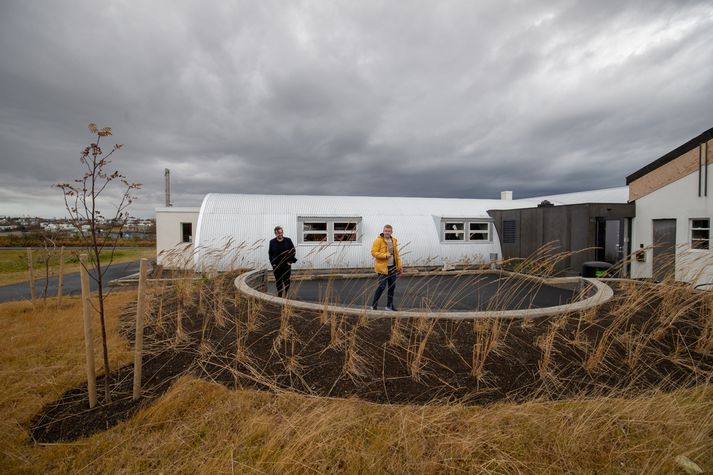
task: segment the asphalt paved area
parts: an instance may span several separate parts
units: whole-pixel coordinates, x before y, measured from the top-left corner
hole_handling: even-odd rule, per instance
[[[397,279],[395,295],[395,305],[400,310],[441,310],[464,311],[511,310],[548,307],[569,303],[578,295],[575,291],[539,284],[525,279],[511,278],[506,279],[492,274],[474,275],[402,276]],[[311,280],[293,281],[290,292],[290,298],[315,303],[324,303],[325,295],[329,294],[331,304],[336,305],[363,308],[369,305],[377,285],[376,275],[373,279],[355,278],[340,280]],[[386,289],[379,302],[379,309],[383,309],[387,302]],[[273,282],[269,286],[269,293],[276,295],[275,286]]]
[[[139,272],[139,261],[133,261],[131,262],[113,264],[109,267],[104,275],[103,288],[108,291],[110,281]],[[29,281],[23,283],[0,286],[0,302],[4,302],[20,300],[31,300],[31,294],[30,285]],[[81,293],[80,275],[78,271],[73,273],[65,274],[63,278],[63,295],[77,295]],[[48,283],[47,294],[48,298],[56,298],[58,287],[58,277],[55,276],[48,279]],[[45,287],[45,278],[35,280],[36,292],[36,297],[40,299]],[[95,274],[90,272],[90,287],[93,293],[97,290],[97,283],[91,276]]]

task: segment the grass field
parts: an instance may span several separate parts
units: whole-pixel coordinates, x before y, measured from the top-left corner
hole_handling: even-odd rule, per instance
[[[685,473],[675,458],[685,456],[707,470],[713,470],[713,389],[709,385],[628,399],[609,397],[471,407],[459,405],[380,405],[353,399],[321,398],[295,394],[234,390],[190,376],[184,376],[165,395],[131,419],[106,431],[71,443],[33,445],[27,431],[31,418],[45,405],[85,381],[81,313],[78,298],[68,298],[61,309],[47,308],[34,311],[28,302],[0,304],[0,331],[7,343],[0,345],[0,467],[2,473],[324,473],[646,473]],[[132,292],[111,294],[108,307],[109,343],[112,369],[132,361],[128,345],[118,333],[118,315],[122,306],[135,298]]]
[[[0,250],[0,285],[6,285],[29,281],[27,250],[23,249],[11,249],[9,250]],[[33,266],[36,280],[43,280],[48,269],[50,276],[56,275],[59,269],[59,249],[49,252],[44,250],[34,249],[33,254]],[[117,248],[114,255],[114,263],[133,261],[142,258],[156,258],[156,248]],[[65,249],[64,256],[64,273],[79,272],[79,249]],[[108,262],[109,254],[105,252],[102,256],[102,262]]]

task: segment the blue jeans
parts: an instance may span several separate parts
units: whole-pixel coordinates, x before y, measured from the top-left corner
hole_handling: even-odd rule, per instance
[[[388,274],[378,274],[378,285],[372,301],[372,307],[376,306],[388,283],[387,300],[387,307],[393,307],[394,303],[394,298],[395,286],[397,278],[397,270],[396,266],[388,266]]]

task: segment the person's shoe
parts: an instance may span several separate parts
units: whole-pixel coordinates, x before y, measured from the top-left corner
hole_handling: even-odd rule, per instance
[[[397,310],[393,305],[391,306],[387,306],[386,305],[385,310],[390,311],[397,311]]]
[[[378,308],[376,304],[372,305],[371,304],[371,309],[373,310],[377,310]]]

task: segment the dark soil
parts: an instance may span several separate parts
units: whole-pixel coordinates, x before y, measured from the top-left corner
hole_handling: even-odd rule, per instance
[[[165,392],[178,376],[189,373],[219,382],[231,388],[279,390],[334,397],[355,397],[379,403],[404,404],[451,402],[480,405],[503,401],[519,401],[605,395],[633,396],[651,391],[665,391],[710,381],[713,365],[711,351],[696,352],[709,310],[703,300],[665,324],[659,323],[666,310],[661,300],[647,301],[636,313],[622,314],[621,309],[631,297],[627,292],[618,292],[612,301],[589,314],[532,320],[464,321],[409,319],[362,320],[350,317],[303,312],[287,312],[288,319],[280,307],[258,307],[222,297],[232,292],[228,283],[223,292],[204,289],[202,298],[194,298],[180,308],[184,337],[176,343],[178,299],[172,290],[155,299],[144,337],[147,347],[143,370],[145,396],[137,403],[131,402],[132,366],[126,367],[112,375],[112,402],[88,410],[86,385],[66,392],[56,403],[44,408],[32,423],[31,434],[35,441],[73,440],[106,429],[127,418]],[[492,333],[499,333],[498,342],[489,352],[480,371],[474,354],[482,354]],[[135,308],[127,308],[123,333],[132,341],[131,327]],[[644,345],[636,346],[638,335],[649,335]],[[605,349],[596,365],[597,348]],[[104,381],[96,383],[101,397]],[[394,342],[394,327],[402,338]]]

